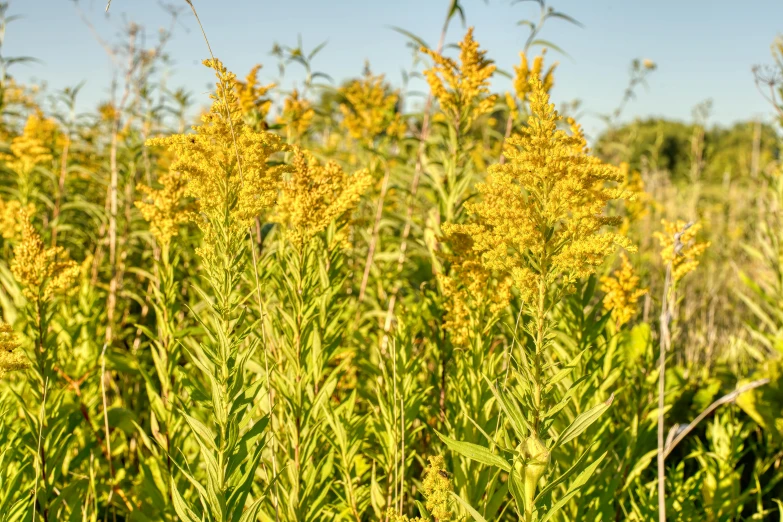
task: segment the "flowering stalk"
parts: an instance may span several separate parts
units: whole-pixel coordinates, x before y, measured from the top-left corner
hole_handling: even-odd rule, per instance
[[[697,243],[693,240],[701,225],[679,221],[673,223],[663,220],[664,232],[656,232],[655,235],[661,245],[661,256],[666,264],[660,321],[658,395],[657,442],[658,447],[657,460],[657,472],[658,506],[659,522],[666,522],[665,479],[665,419],[664,415],[665,403],[665,386],[666,354],[671,350],[672,336],[671,332],[676,302],[676,293],[677,283],[688,273],[698,267],[700,255],[709,247],[709,243]]]
[[[441,237],[440,221],[455,222],[463,215],[463,205],[477,170],[471,156],[477,145],[470,135],[480,118],[493,110],[498,96],[489,93],[490,80],[496,68],[473,38],[473,29],[469,28],[459,46],[459,58],[455,61],[429,49],[421,49],[435,63],[423,73],[437,102],[440,111],[435,115],[436,121],[444,122],[446,130],[435,148],[432,160],[427,162],[426,173],[437,197],[437,214],[430,217],[426,236]],[[492,372],[492,358],[485,358],[490,338],[475,334],[486,329],[475,320],[469,325],[462,321],[483,316],[485,289],[478,289],[474,283],[489,283],[488,271],[474,270],[477,265],[465,246],[471,240],[463,235],[448,242],[454,255],[443,254],[445,244],[428,241],[431,259],[437,275],[438,291],[447,303],[448,314],[442,328],[451,333],[451,345],[443,342],[439,356],[441,422],[454,426],[458,436],[467,438],[477,435],[475,427],[457,415],[447,416],[447,412],[460,411],[447,407],[447,398],[465,398],[467,406],[476,416],[476,421],[483,424],[485,420],[483,412],[490,414],[484,406],[491,397],[482,377],[484,370]],[[504,294],[501,288],[497,298],[498,310],[503,308]],[[455,368],[452,387],[449,368]],[[443,266],[444,259],[451,261],[451,267]],[[465,469],[466,475],[477,471]],[[475,295],[465,295],[477,291]]]
[[[544,88],[548,94],[554,85],[554,70],[558,65],[556,61],[543,75],[543,65],[546,48],[542,49],[541,54],[535,57],[531,66],[528,59],[528,51],[526,47],[520,54],[520,64],[514,67],[515,74],[513,82],[514,94],[506,92],[505,99],[509,112],[506,123],[505,131],[501,145],[501,150],[511,135],[515,124],[520,114],[519,105],[527,112],[527,105],[530,101],[531,90],[530,85],[530,79],[542,77]],[[504,164],[507,159],[501,152],[499,163]]]
[[[604,309],[610,312],[615,324],[618,328],[630,321],[637,314],[637,305],[639,298],[648,293],[648,289],[639,288],[639,276],[635,274],[627,255],[623,252],[621,256],[621,266],[613,275],[601,277],[601,289],[605,294],[603,301]]]
[[[275,394],[281,398],[277,419],[280,460],[286,468],[281,477],[282,519],[291,521],[319,519],[324,515],[317,499],[329,485],[319,470],[333,457],[331,444],[324,438],[320,426],[328,420],[326,403],[335,390],[346,359],[339,365],[335,360],[341,346],[346,300],[341,292],[344,273],[342,248],[345,221],[372,180],[366,169],[349,176],[333,161],[321,166],[306,152],[295,150],[292,173],[283,181],[274,220],[283,228],[275,255],[276,269],[273,273],[279,305],[273,320],[275,344],[280,348],[280,358],[274,380]]]
[[[184,204],[186,179],[178,173],[173,171],[159,176],[160,189],[139,184],[136,191],[148,195],[149,201],[139,201],[135,203],[148,223],[156,244],[156,256],[154,267],[155,282],[151,286],[156,317],[156,331],[152,339],[151,353],[157,381],[153,380],[147,372],[142,370],[152,411],[151,420],[153,436],[165,451],[167,478],[170,485],[172,474],[172,448],[176,446],[182,419],[175,414],[175,398],[178,394],[179,384],[175,378],[174,371],[182,352],[175,338],[176,327],[174,317],[177,312],[177,292],[179,288],[174,271],[178,261],[178,255],[171,240],[178,234],[178,226],[187,221],[191,211]],[[172,501],[172,495],[170,490],[167,497]]]
[[[65,259],[65,252],[61,247],[45,248],[42,239],[31,223],[28,216],[24,212],[21,242],[15,248],[11,270],[18,282],[22,285],[23,293],[29,302],[26,310],[34,344],[32,367],[40,388],[34,390],[35,400],[39,406],[37,416],[29,415],[30,420],[37,417],[36,435],[37,443],[35,465],[38,477],[36,482],[33,513],[40,515],[44,521],[49,520],[52,497],[57,495],[54,481],[57,459],[52,463],[47,460],[50,450],[58,454],[57,441],[50,438],[47,404],[50,383],[54,378],[54,364],[57,359],[56,344],[50,337],[49,327],[52,314],[51,305],[56,297],[70,290],[79,274],[79,267],[75,262]]]
[[[0,160],[4,160],[8,168],[15,174],[19,200],[24,207],[32,202],[34,194],[32,192],[35,185],[33,176],[38,167],[53,160],[52,147],[58,136],[58,131],[56,122],[43,116],[43,114],[38,110],[28,117],[21,135],[13,138],[10,147],[10,152],[0,154]]]
[[[515,358],[520,362],[512,369],[513,385],[508,391],[493,389],[496,399],[518,438],[517,446],[504,449],[514,456],[510,462],[483,448],[478,454],[467,451],[464,443],[442,436],[447,445],[466,456],[509,472],[509,489],[515,500],[518,514],[527,522],[535,519],[543,496],[537,495],[539,483],[549,469],[552,452],[584,431],[610,404],[611,400],[581,414],[555,438],[549,439],[559,411],[568,401],[568,390],[560,390],[558,383],[576,367],[580,355],[569,361],[557,361],[548,353],[553,344],[551,312],[564,296],[574,291],[575,283],[591,274],[618,245],[630,248],[629,241],[621,235],[603,230],[604,226],[619,225],[619,219],[604,216],[603,211],[609,200],[628,197],[627,192],[611,187],[621,181],[620,171],[590,156],[580,127],[570,119],[571,135],[556,127],[561,117],[551,104],[543,82],[535,76],[531,81],[531,115],[523,135],[509,138],[505,152],[508,162],[490,167],[488,181],[477,186],[483,200],[465,205],[475,221],[465,224],[443,226],[446,233],[461,233],[472,237],[474,251],[487,269],[510,275],[531,320],[526,329],[533,346]],[[604,456],[583,470],[591,473]]]
[[[459,63],[427,48],[420,49],[434,61],[434,66],[426,70],[424,74],[449,128],[446,152],[441,162],[444,166],[443,175],[430,174],[435,189],[439,196],[439,219],[452,223],[457,217],[470,180],[468,176],[469,171],[467,163],[472,144],[466,141],[466,136],[478,119],[492,110],[497,100],[497,96],[489,93],[489,81],[497,67],[486,56],[486,50],[479,50],[479,44],[473,38],[473,28],[469,28],[465,36],[459,45],[460,50]]]
[[[186,194],[196,199],[199,211],[192,216],[204,234],[204,245],[198,249],[207,282],[212,291],[207,318],[198,318],[210,338],[195,350],[194,362],[207,379],[210,395],[203,405],[211,411],[213,426],[209,427],[183,410],[179,412],[190,427],[199,445],[206,469],[206,486],[199,485],[192,473],[182,470],[185,477],[197,487],[202,507],[200,515],[189,505],[173,484],[173,502],[178,515],[185,521],[209,520],[221,522],[231,520],[244,511],[263,446],[262,442],[267,419],[251,419],[251,408],[261,388],[246,383],[245,366],[257,343],[250,335],[256,324],[246,322],[245,298],[238,293],[246,265],[247,234],[256,217],[275,200],[275,188],[282,168],[268,166],[270,156],[287,148],[278,137],[265,132],[256,132],[243,123],[236,92],[236,79],[219,61],[214,59],[203,62],[215,71],[218,80],[211,111],[202,117],[203,124],[195,128],[196,133],[149,140],[149,145],[165,145],[178,156],[171,168],[178,171],[187,179]],[[262,496],[250,507],[257,513],[261,508]]]

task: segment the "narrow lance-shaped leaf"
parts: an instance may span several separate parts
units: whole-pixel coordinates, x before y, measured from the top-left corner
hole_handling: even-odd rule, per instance
[[[478,512],[457,494],[452,491],[451,496],[468,512],[475,522],[487,522]]]
[[[436,431],[441,440],[452,450],[472,460],[486,465],[500,468],[506,471],[511,471],[511,464],[501,457],[493,453],[486,447],[471,443],[454,440]]]
[[[607,453],[603,453],[595,462],[590,465],[581,473],[577,477],[569,487],[565,495],[554,504],[546,514],[545,516],[541,518],[540,522],[545,522],[555,515],[559,509],[566,505],[569,501],[589,479],[603,460]]]
[[[614,395],[612,394],[608,400],[581,414],[562,432],[553,446],[552,451],[558,447],[569,442],[581,434],[591,425],[609,408],[613,401]]]

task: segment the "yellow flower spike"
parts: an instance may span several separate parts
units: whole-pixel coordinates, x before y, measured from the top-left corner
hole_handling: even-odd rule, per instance
[[[248,116],[255,113],[260,120],[264,120],[268,114],[272,104],[272,100],[266,97],[270,90],[277,86],[273,83],[265,85],[260,84],[258,78],[258,73],[262,67],[259,63],[253,67],[245,78],[244,82],[240,81],[236,81],[235,87],[239,105],[243,115]]]
[[[184,207],[182,202],[185,197],[187,182],[179,172],[172,171],[168,173],[160,175],[158,181],[162,188],[154,189],[142,184],[137,185],[137,190],[149,198],[151,202],[139,201],[134,202],[145,220],[149,223],[151,232],[161,247],[166,247],[170,242],[172,237],[177,236],[179,225],[192,219],[189,210]]]
[[[29,217],[23,211],[23,218],[24,222],[21,242],[13,249],[14,257],[11,263],[11,272],[23,288],[23,294],[30,300],[44,303],[51,301],[55,295],[66,293],[72,289],[80,273],[80,266],[75,262],[68,259],[66,251],[61,247],[45,248],[42,239],[30,222]]]
[[[451,509],[451,498],[450,494],[453,490],[453,485],[445,468],[444,460],[442,456],[429,457],[429,465],[426,469],[422,483],[422,491],[426,499],[426,509],[439,521],[446,522],[452,520],[454,515]]]
[[[293,161],[293,168],[289,180],[282,181],[276,214],[273,220],[286,226],[286,234],[293,244],[301,248],[320,232],[326,229],[332,221],[343,219],[357,204],[361,196],[369,187],[373,180],[366,168],[349,177],[335,162],[329,162],[322,166],[307,152],[297,149]]]
[[[533,78],[542,78],[543,87],[545,92],[549,93],[554,85],[554,72],[558,64],[557,62],[550,66],[546,73],[542,75],[544,64],[544,59],[547,49],[543,48],[541,54],[533,59],[532,68],[529,64],[528,57],[524,51],[520,51],[520,64],[514,67],[515,75],[513,81],[514,90],[518,99],[523,102],[529,99],[531,91],[531,85],[530,80]]]
[[[637,305],[639,298],[647,293],[648,289],[639,288],[639,278],[635,273],[627,255],[623,252],[621,256],[621,267],[612,274],[601,278],[601,289],[605,294],[603,301],[604,310],[611,312],[611,316],[618,327],[622,326],[632,319],[637,311]]]
[[[0,199],[0,233],[4,239],[18,241],[21,237],[24,226],[24,216],[35,214],[35,208],[33,204],[29,203],[23,208],[21,203],[16,200],[7,201]]]
[[[699,264],[699,258],[710,245],[710,242],[695,242],[696,234],[701,230],[701,223],[695,223],[686,229],[687,223],[681,219],[671,223],[663,218],[661,222],[664,228],[664,232],[655,232],[654,236],[658,239],[661,249],[660,253],[664,263],[672,265],[672,279],[675,284],[681,280],[684,276],[696,269]],[[680,251],[676,252],[675,234],[681,233],[679,240],[682,246]]]
[[[362,78],[352,81],[338,90],[344,100],[339,107],[342,117],[341,124],[348,132],[352,138],[364,143],[371,143],[374,139],[383,134],[399,138],[404,134],[405,126],[401,116],[398,111],[399,93],[391,90],[383,75],[373,75],[369,73]]]
[[[516,101],[513,96],[510,92],[505,92],[505,100],[507,105],[509,109],[509,113],[512,121],[516,121],[519,116],[519,110]]]
[[[277,122],[284,125],[296,136],[300,136],[308,130],[316,113],[308,100],[299,97],[299,93],[295,88],[284,100],[281,115],[277,118]]]
[[[110,102],[106,102],[99,105],[97,110],[101,121],[106,122],[113,122],[117,115],[117,111],[114,105]]]
[[[33,96],[39,91],[37,86],[29,87],[18,83],[12,78],[6,78],[2,92],[2,98],[3,106],[7,107],[11,105],[18,105],[24,108],[35,108],[36,104]]]
[[[510,303],[512,278],[507,275],[499,277],[497,281],[493,281],[491,271],[484,267],[479,256],[474,252],[472,239],[465,234],[453,233],[446,237],[453,254],[444,257],[452,263],[449,275],[437,274],[442,290],[445,312],[443,328],[449,332],[452,343],[456,346],[468,346],[475,335],[480,334],[484,324],[477,324],[477,321],[487,323],[482,311],[494,316],[502,312]]]
[[[520,63],[518,66],[514,66],[515,76],[513,82],[513,86],[517,97],[521,100],[525,100],[529,91],[530,85],[530,73],[527,55],[524,51],[520,51]]]
[[[289,149],[279,136],[266,132],[256,132],[243,121],[242,111],[238,100],[235,75],[227,71],[219,60],[205,60],[203,64],[215,70],[217,78],[216,91],[211,97],[213,101],[210,111],[202,116],[202,124],[194,127],[195,134],[181,134],[147,140],[148,146],[165,146],[176,158],[170,169],[180,172],[186,182],[185,195],[195,198],[200,216],[196,221],[204,233],[207,248],[215,242],[213,223],[223,223],[227,218],[234,233],[243,234],[257,216],[275,203],[280,176],[288,167],[268,165],[268,161],[273,154]]]
[[[624,203],[625,210],[621,230],[622,233],[627,233],[631,226],[647,214],[650,197],[645,191],[645,185],[640,173],[637,171],[631,171],[628,163],[623,162],[620,166],[620,170],[623,177],[623,181],[621,188],[632,195]]]
[[[497,100],[497,96],[489,93],[489,80],[497,68],[492,61],[486,58],[486,50],[479,50],[479,44],[473,38],[473,28],[470,27],[460,45],[459,66],[455,61],[427,48],[420,49],[434,60],[433,67],[423,72],[430,87],[432,94],[438,101],[443,112],[455,120],[464,120],[465,127],[470,127],[480,116],[491,111]]]
[[[0,378],[9,372],[23,370],[29,367],[29,361],[24,355],[16,350],[20,344],[10,324],[0,323]]]
[[[487,269],[510,273],[523,298],[528,302],[538,293],[541,284],[547,286],[561,279],[561,289],[593,272],[617,246],[633,249],[628,239],[619,234],[602,230],[606,226],[618,225],[619,218],[604,216],[605,207],[610,200],[628,198],[628,192],[612,187],[622,180],[620,171],[587,154],[587,148],[581,130],[572,136],[557,128],[560,116],[552,105],[540,79],[532,78],[530,102],[532,113],[522,134],[510,137],[506,146],[507,163],[490,166],[488,180],[477,187],[482,199],[479,203],[466,203],[466,209],[474,218],[474,222],[460,225],[444,224],[444,233],[460,232],[472,237],[474,251],[481,255],[481,261]],[[542,274],[540,264],[543,259],[548,265]]]
[[[44,117],[39,109],[28,117],[21,135],[13,138],[10,147],[11,154],[1,154],[0,158],[6,161],[10,169],[21,176],[28,176],[37,165],[52,161],[52,147],[56,144],[59,133],[57,123],[53,120]]]

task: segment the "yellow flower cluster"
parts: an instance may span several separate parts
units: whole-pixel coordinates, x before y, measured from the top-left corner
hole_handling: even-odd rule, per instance
[[[308,100],[299,97],[299,92],[295,89],[284,100],[281,115],[277,118],[277,122],[286,126],[294,135],[299,136],[303,134],[311,125],[315,112]]]
[[[648,289],[639,288],[640,278],[636,275],[626,253],[621,253],[621,267],[612,274],[601,278],[601,289],[605,294],[603,302],[604,309],[611,312],[611,316],[618,327],[624,325],[634,317],[637,311],[637,305],[639,298],[647,293]]]
[[[36,111],[28,117],[21,135],[13,138],[10,148],[11,154],[1,154],[0,159],[6,161],[10,169],[20,175],[25,176],[32,172],[35,166],[52,160],[52,148],[55,144],[58,136],[58,129],[55,121],[44,117],[40,111]]]
[[[541,54],[533,59],[532,65],[529,64],[527,55],[524,51],[520,52],[520,64],[514,67],[515,75],[513,81],[513,87],[518,99],[523,102],[529,100],[531,92],[531,78],[541,78],[543,83],[544,90],[549,93],[554,85],[554,71],[558,64],[557,62],[551,65],[545,74],[543,73],[544,59],[546,52],[546,48],[543,48]]]
[[[301,248],[316,235],[327,228],[332,221],[340,220],[356,206],[361,196],[369,187],[372,181],[369,171],[364,169],[349,177],[336,163],[331,161],[322,166],[309,154],[298,149],[293,160],[293,169],[289,179],[282,182],[275,221],[286,226],[286,235],[295,246]]]
[[[386,515],[387,519],[391,522],[427,522],[427,520],[420,517],[415,517],[411,518],[406,515],[399,514],[393,509],[391,508],[387,510]]]
[[[342,98],[339,108],[342,115],[341,125],[347,130],[351,137],[364,143],[372,143],[374,139],[382,135],[401,137],[405,131],[405,124],[398,110],[399,94],[392,92],[383,75],[374,76],[368,72],[363,78],[354,80],[343,86],[338,91]]]
[[[627,233],[633,223],[635,223],[645,215],[647,214],[650,197],[645,191],[644,182],[639,171],[631,171],[628,163],[623,162],[620,166],[620,170],[623,177],[623,181],[621,187],[632,195],[625,202],[625,211],[621,228],[622,233]]]
[[[44,303],[48,302],[57,294],[65,293],[71,290],[80,273],[80,268],[74,261],[67,259],[67,254],[62,247],[45,248],[42,239],[31,223],[27,214],[23,213],[24,222],[21,242],[13,248],[14,258],[11,264],[11,270],[18,282],[22,285],[24,294],[29,300]]]
[[[26,108],[32,108],[36,106],[34,96],[39,90],[37,86],[28,87],[17,83],[13,78],[7,78],[2,87],[2,104],[4,108],[10,105],[19,105]]]
[[[259,84],[258,73],[262,66],[258,63],[250,71],[245,78],[245,82],[239,81],[235,81],[235,87],[238,99],[238,103],[244,116],[253,116],[260,121],[264,120],[268,114],[271,107],[272,101],[265,97],[271,89],[275,87],[274,83],[263,85]]]
[[[213,102],[209,113],[202,115],[202,124],[194,126],[195,134],[181,134],[147,140],[148,146],[164,146],[177,157],[170,168],[181,173],[186,183],[185,195],[195,198],[201,217],[197,222],[205,234],[205,244],[214,244],[214,223],[229,227],[233,233],[244,233],[256,217],[275,203],[278,182],[285,167],[268,165],[269,157],[288,148],[277,135],[266,132],[256,132],[243,122],[243,116],[236,92],[236,79],[233,73],[228,72],[220,61],[205,60],[203,64],[215,70],[218,79],[216,93],[211,95]]]
[[[516,121],[519,116],[519,109],[516,101],[514,97],[508,90],[505,94],[505,100],[506,104],[509,109],[509,115],[512,121]]]
[[[172,237],[177,235],[179,226],[191,219],[190,213],[183,203],[185,196],[187,183],[183,176],[177,171],[171,171],[160,175],[158,181],[162,187],[157,190],[142,184],[137,185],[137,190],[147,196],[150,201],[136,201],[135,204],[140,211],[144,219],[149,223],[151,232],[160,246],[165,248],[170,242]]]
[[[17,240],[21,237],[25,221],[23,216],[34,214],[35,208],[32,203],[28,203],[24,209],[21,203],[16,200],[6,201],[0,198],[0,233],[4,239]]]
[[[506,163],[491,165],[488,180],[477,187],[483,199],[479,202],[466,204],[467,211],[476,219],[473,223],[444,226],[444,233],[460,232],[471,236],[474,242],[473,250],[481,255],[482,262],[487,269],[510,273],[524,300],[528,302],[544,288],[561,278],[561,288],[568,288],[574,281],[592,274],[617,245],[630,249],[630,240],[619,234],[602,230],[603,226],[619,224],[620,219],[602,215],[607,204],[611,199],[627,199],[629,193],[613,186],[622,180],[619,170],[590,155],[580,128],[572,121],[573,136],[557,128],[560,116],[549,101],[549,97],[540,79],[531,79],[531,115],[522,134],[510,137],[505,148]]]
[[[658,239],[661,249],[661,256],[664,263],[672,265],[672,279],[675,284],[699,265],[699,258],[710,245],[710,242],[696,242],[695,237],[701,228],[701,224],[696,223],[688,227],[686,222],[682,220],[672,222],[662,219],[663,232],[655,232],[654,236]]]
[[[489,93],[489,80],[497,68],[492,61],[486,58],[486,51],[479,49],[479,44],[473,38],[473,28],[469,28],[464,38],[460,43],[459,66],[455,61],[427,48],[420,49],[434,60],[434,66],[424,71],[425,77],[435,98],[439,101],[441,109],[444,113],[466,127],[470,127],[476,119],[492,110],[497,100],[497,96]]]
[[[101,121],[108,122],[112,122],[117,118],[118,112],[116,108],[112,102],[106,102],[99,105],[97,109],[98,113],[100,117]]]
[[[5,323],[0,323],[0,377],[9,372],[23,370],[30,366],[27,359],[23,354],[16,351],[19,345],[16,335],[11,326]]]
[[[453,254],[447,257],[452,261],[450,275],[438,274],[444,298],[445,318],[443,326],[449,333],[454,346],[468,346],[474,337],[482,334],[485,327],[489,322],[488,317],[494,317],[507,307],[511,297],[511,277],[502,277],[493,282],[491,273],[481,262],[480,258],[473,250],[473,240],[465,234],[453,233],[448,238]]]
[[[426,469],[422,484],[422,490],[426,500],[426,508],[436,520],[444,522],[451,520],[454,515],[450,507],[451,501],[450,494],[453,490],[453,485],[445,469],[444,460],[442,456],[429,457],[429,465]]]

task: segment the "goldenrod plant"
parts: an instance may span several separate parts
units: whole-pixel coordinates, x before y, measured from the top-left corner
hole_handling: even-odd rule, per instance
[[[640,89],[659,67],[652,59],[633,59],[627,87],[603,126],[580,127],[593,102],[561,103],[571,64],[557,44],[562,37],[591,38],[572,16],[543,1],[494,6],[520,22],[520,47],[504,57],[489,45],[479,3],[445,0],[442,24],[418,35],[397,27],[412,55],[400,78],[371,56],[352,76],[334,77],[322,64],[337,51],[304,35],[272,43],[272,64],[248,51],[244,68],[218,38],[190,56],[173,55],[168,44],[185,26],[201,28],[200,1],[187,0],[167,11],[169,26],[154,34],[133,21],[137,6],[118,0],[110,4],[111,19],[94,20],[90,3],[74,3],[91,35],[123,13],[127,22],[112,40],[99,42],[110,57],[113,82],[105,89],[35,85],[16,73],[26,60],[44,80],[48,66],[5,54],[15,7],[0,2],[0,414],[0,522],[109,521],[334,522],[779,520],[783,506],[783,370],[782,178],[780,160],[781,44],[776,38],[770,64],[753,69],[772,119],[749,118],[730,127],[707,124],[708,104],[698,106],[691,121],[631,118],[649,102]],[[199,57],[215,80],[208,96],[169,65]],[[594,69],[610,78],[612,64],[604,60]]]
[[[177,404],[178,412],[187,422],[200,449],[205,468],[206,483],[200,486],[190,469],[180,471],[196,489],[198,502],[188,501],[178,487],[172,487],[173,506],[182,520],[206,519],[219,521],[238,520],[244,516],[245,504],[266,440],[266,427],[270,419],[253,407],[262,389],[259,384],[246,382],[245,366],[260,340],[249,337],[257,323],[247,321],[246,297],[239,293],[239,285],[248,259],[246,238],[254,219],[274,202],[274,189],[283,169],[267,164],[271,156],[285,150],[286,146],[278,136],[254,130],[244,123],[235,77],[216,58],[203,62],[215,71],[217,82],[211,111],[204,115],[194,134],[149,139],[150,146],[167,146],[177,156],[172,168],[186,178],[186,193],[197,200],[198,206],[192,217],[204,234],[203,246],[198,249],[209,290],[203,294],[209,305],[200,321],[206,338],[192,347],[192,362],[206,378],[206,382],[190,381],[196,400],[211,410],[209,425],[187,413],[187,403]],[[264,496],[253,500],[252,513],[259,513]]]

